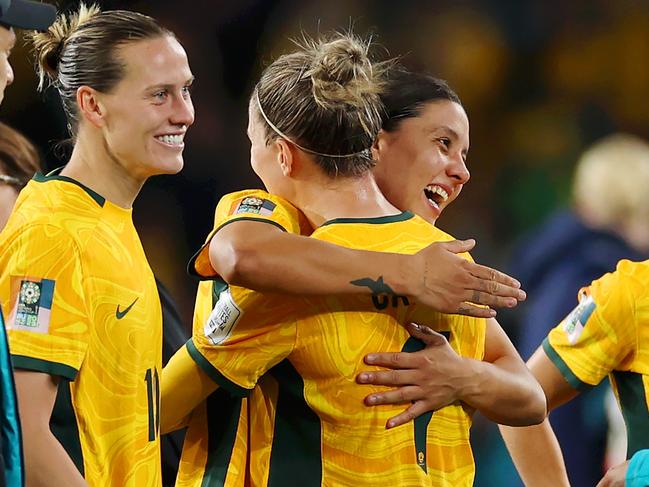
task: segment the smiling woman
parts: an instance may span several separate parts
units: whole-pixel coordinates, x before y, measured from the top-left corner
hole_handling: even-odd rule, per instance
[[[162,317],[156,284],[132,221],[132,204],[145,181],[152,175],[178,172],[183,166],[183,137],[195,118],[189,91],[193,78],[184,50],[173,34],[148,16],[126,11],[102,11],[82,5],[71,17],[60,16],[47,32],[32,34],[40,76],[40,88],[53,84],[61,97],[75,146],[67,166],[46,176],[37,175],[21,194],[0,241],[0,303],[5,311],[16,375],[29,485],[123,485],[156,486],[161,484],[159,437],[159,378],[161,366]]]

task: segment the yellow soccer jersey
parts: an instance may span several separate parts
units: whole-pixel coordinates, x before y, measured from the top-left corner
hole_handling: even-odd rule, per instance
[[[627,454],[629,459],[637,450],[649,448],[649,261],[633,262],[622,260],[618,265],[616,271],[605,275],[580,291],[578,306],[552,331],[543,343],[544,351],[574,388],[581,390],[597,385],[608,375],[619,402],[626,423],[628,440]]]
[[[263,409],[266,396],[258,387],[254,395],[254,414],[257,424],[253,429],[248,427],[250,404],[251,398],[232,397],[225,389],[219,389],[194,411],[191,416],[184,444],[176,485],[178,487],[221,485],[229,487],[248,485],[248,467],[252,460],[247,456],[256,454],[249,448],[249,443],[262,446],[267,445],[271,429],[260,429],[259,424],[268,424],[268,411]],[[308,234],[311,230],[303,215],[294,207],[284,200],[260,190],[246,190],[226,195],[220,201],[215,212],[214,227],[203,246],[190,262],[189,272],[205,280],[199,284],[195,306],[193,326],[196,333],[207,334],[215,343],[226,337],[230,330],[230,324],[236,321],[238,310],[232,303],[228,285],[217,276],[209,261],[209,244],[215,233],[226,225],[241,220],[262,222],[273,225],[289,233]],[[287,315],[282,306],[289,298],[277,295],[258,309],[256,315],[260,322],[270,314],[277,314],[281,319]],[[205,361],[189,342],[188,351],[197,362]]]
[[[52,430],[91,486],[159,486],[161,482],[159,435],[159,377],[161,368],[162,316],[155,280],[132,222],[131,211],[120,208],[75,181],[60,175],[37,175],[21,193],[9,222],[0,236],[0,304],[5,311],[12,358],[16,368],[42,372],[60,377],[57,399],[50,423]]]
[[[355,376],[367,368],[362,358],[371,351],[416,351],[424,345],[409,336],[402,324],[414,320],[447,334],[453,347],[463,356],[483,359],[486,320],[460,316],[444,315],[413,305],[404,297],[369,297],[361,296],[294,299],[232,287],[222,289],[210,315],[197,316],[188,349],[194,359],[212,379],[235,396],[244,397],[253,389],[249,402],[251,439],[249,476],[251,485],[280,486],[289,481],[294,485],[407,485],[462,486],[472,485],[474,474],[473,458],[469,442],[470,415],[458,404],[421,417],[412,423],[388,431],[384,428],[388,419],[403,410],[403,406],[366,407],[362,401],[367,394],[385,388],[356,385]],[[370,219],[342,219],[329,222],[315,231],[313,237],[350,247],[389,252],[414,253],[434,241],[451,240],[449,236],[412,214],[406,212],[395,216]],[[252,443],[257,427],[265,431],[270,426],[272,430],[268,444],[253,448]],[[265,389],[260,397],[258,382]]]

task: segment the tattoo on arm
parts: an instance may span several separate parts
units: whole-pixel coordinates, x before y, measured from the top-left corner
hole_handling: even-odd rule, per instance
[[[381,275],[376,281],[368,277],[356,280],[349,282],[353,285],[361,287],[368,287],[372,293],[372,294],[377,295],[384,294],[393,295],[395,294],[389,285],[385,283]]]
[[[405,296],[397,295],[389,285],[385,283],[381,275],[376,281],[368,277],[352,281],[350,283],[357,286],[364,287],[368,287],[372,293],[372,301],[375,308],[381,311],[391,305],[393,308],[397,308],[400,300],[405,306],[409,306],[409,299]]]

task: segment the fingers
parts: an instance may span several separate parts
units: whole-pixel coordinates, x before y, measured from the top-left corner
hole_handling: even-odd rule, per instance
[[[411,323],[406,326],[409,333],[414,337],[419,339],[425,343],[430,346],[442,346],[447,343],[446,338],[442,335],[436,332],[427,326],[419,325],[415,323]]]
[[[468,252],[474,248],[477,242],[473,239],[468,239],[466,240],[457,240],[446,242],[443,244],[446,249],[454,253],[461,253]]]
[[[492,318],[496,316],[496,311],[490,308],[488,308],[477,306],[469,302],[461,303],[456,312],[457,314],[475,317],[480,318]]]
[[[405,424],[413,420],[423,414],[431,410],[424,401],[418,401],[413,404],[407,409],[403,412],[396,416],[390,418],[386,424],[386,428],[389,429]]]
[[[385,371],[365,371],[358,374],[357,378],[357,382],[361,384],[366,384],[392,386],[410,385],[417,382],[417,371],[413,370],[389,370]]]
[[[483,280],[496,282],[508,287],[519,289],[521,286],[520,282],[514,278],[506,274],[492,268],[472,262],[470,268],[471,274]]]
[[[372,365],[385,367],[393,369],[407,369],[416,368],[417,364],[415,353],[399,352],[384,352],[382,353],[374,353],[368,354],[365,358],[365,363]]]
[[[368,406],[372,406],[388,404],[402,404],[412,402],[417,400],[424,399],[423,394],[420,388],[416,386],[406,386],[400,388],[384,392],[372,394],[366,397],[364,402]]]
[[[467,290],[463,293],[463,297],[467,302],[475,304],[488,306],[494,308],[513,308],[518,304],[518,300],[513,297],[496,296],[486,292],[482,292],[474,290]]]

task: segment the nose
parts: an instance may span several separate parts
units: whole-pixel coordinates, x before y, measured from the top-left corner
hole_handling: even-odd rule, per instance
[[[195,110],[190,96],[178,96],[175,101],[173,109],[171,122],[175,125],[183,125],[188,127],[193,124],[195,117]]]
[[[461,184],[465,184],[469,181],[470,177],[470,173],[467,167],[465,162],[464,157],[461,153],[457,153],[454,157],[452,157],[451,162],[447,167],[447,174],[453,179],[457,181]]]

